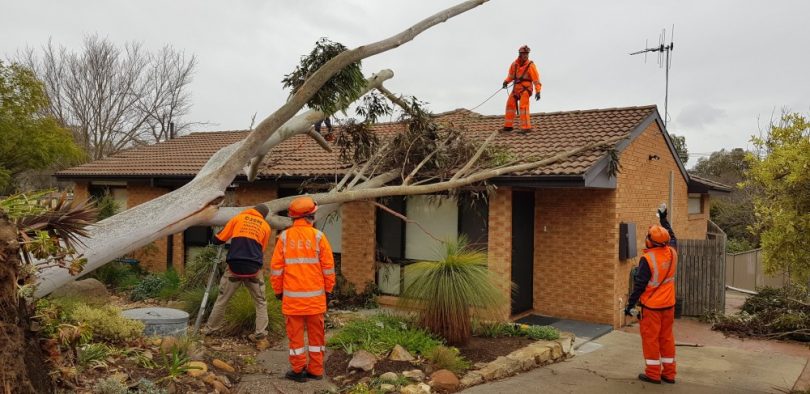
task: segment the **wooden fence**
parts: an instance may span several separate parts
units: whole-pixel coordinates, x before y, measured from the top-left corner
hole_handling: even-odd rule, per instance
[[[678,239],[678,253],[679,257],[676,276],[676,296],[680,306],[682,315],[698,316],[710,312],[723,312],[725,307],[725,286],[726,278],[725,267],[725,236],[721,235],[702,240]]]
[[[742,289],[754,291],[758,288],[767,286],[772,287],[781,288],[789,283],[789,276],[785,273],[781,273],[773,275],[764,274],[763,257],[761,249],[755,249],[745,252],[726,255],[726,270],[725,275],[726,285]]]

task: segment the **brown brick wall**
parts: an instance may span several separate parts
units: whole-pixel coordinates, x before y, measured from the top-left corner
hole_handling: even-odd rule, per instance
[[[348,282],[352,283],[358,292],[363,291],[367,283],[375,281],[376,218],[376,209],[372,203],[361,201],[342,204],[341,208],[342,226],[342,249],[341,272]]]
[[[489,216],[488,239],[488,268],[499,280],[499,287],[507,302],[502,312],[502,318],[508,318],[511,311],[511,289],[512,233],[512,188],[497,188],[497,190],[489,195]]]
[[[620,157],[621,171],[617,179],[617,203],[618,221],[614,227],[618,227],[618,222],[628,222],[636,224],[636,243],[638,255],[632,259],[621,261],[614,257],[615,270],[614,311],[613,321],[614,327],[618,327],[624,323],[623,308],[627,301],[629,289],[629,274],[632,267],[636,266],[644,248],[644,240],[648,226],[659,223],[655,213],[658,206],[663,202],[667,202],[669,194],[670,172],[674,175],[673,205],[670,209],[670,215],[676,235],[680,238],[692,238],[692,231],[687,231],[690,226],[687,208],[688,198],[686,182],[678,168],[675,159],[670,152],[665,140],[656,123],[653,123],[622,152]],[[657,155],[660,160],[649,160],[649,155]],[[705,220],[703,233],[705,237]]]
[[[167,266],[167,237],[163,237],[154,241],[150,244],[133,252],[132,255],[140,261],[140,266],[145,269],[152,272],[162,272],[166,270]],[[168,189],[135,184],[130,183],[127,187],[128,191],[128,195],[127,206],[131,208],[140,204],[158,197],[168,192]],[[177,236],[173,242],[177,244]],[[178,262],[183,260],[174,260]]]
[[[534,308],[537,313],[553,316],[609,324],[613,324],[612,301],[614,286],[614,266],[617,253],[618,230],[616,225],[615,191],[600,189],[543,189],[536,192],[534,270]]]
[[[688,214],[688,224],[686,233],[683,235],[679,235],[679,237],[689,239],[705,239],[707,231],[707,221],[709,220],[710,210],[710,204],[709,206],[710,196],[704,193],[701,197],[702,212],[697,214]]]

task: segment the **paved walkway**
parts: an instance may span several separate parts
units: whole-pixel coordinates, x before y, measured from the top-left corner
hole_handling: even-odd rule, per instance
[[[639,337],[637,333],[614,331],[594,341],[592,351],[586,354],[579,354],[570,360],[538,369],[500,381],[473,387],[462,392],[471,394],[508,393],[633,393],[650,391],[673,393],[775,393],[791,391],[807,363],[807,358],[770,351],[758,351],[716,346],[694,347],[678,347],[677,354],[679,372],[676,385],[653,385],[641,382],[636,377],[643,367]]]

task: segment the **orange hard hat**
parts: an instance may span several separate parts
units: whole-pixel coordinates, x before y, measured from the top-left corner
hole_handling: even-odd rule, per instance
[[[303,197],[299,197],[293,200],[290,204],[288,210],[289,217],[294,218],[299,218],[311,215],[317,211],[318,207],[316,202],[310,197],[305,196]]]
[[[648,248],[659,246],[663,246],[667,245],[670,240],[670,234],[666,229],[659,225],[652,225],[648,230],[645,243]]]
[[[524,45],[519,48],[519,53],[528,53],[530,52],[530,48],[526,45]]]

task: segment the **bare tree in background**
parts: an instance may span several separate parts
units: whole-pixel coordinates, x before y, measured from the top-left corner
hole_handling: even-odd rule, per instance
[[[85,149],[89,158],[94,160],[108,156],[132,145],[164,141],[171,138],[170,128],[174,123],[174,137],[185,130],[191,125],[182,119],[190,110],[190,96],[187,87],[190,82],[196,62],[196,56],[189,57],[168,45],[155,53],[147,52],[140,43],[128,42],[121,48],[107,39],[93,35],[85,38],[83,48],[76,53],[63,46],[55,46],[51,40],[39,53],[30,47],[20,57],[19,61],[30,66],[44,83],[51,102],[50,110],[63,126],[72,129],[77,143]]]

